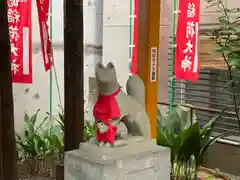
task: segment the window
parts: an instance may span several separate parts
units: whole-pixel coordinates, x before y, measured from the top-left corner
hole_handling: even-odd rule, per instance
[[[229,108],[227,112],[223,114],[222,118],[218,120],[215,130],[217,132],[227,132],[235,136],[239,136],[238,129],[238,124],[234,108],[233,103],[232,93],[227,85],[228,80],[226,66],[220,54],[215,53],[215,42],[213,41],[207,36],[208,30],[201,30],[200,51],[200,70],[199,81],[195,83],[187,81],[174,81],[174,104],[189,104],[193,106],[196,112],[197,118],[203,125],[205,123],[224,108]],[[237,95],[237,101],[240,102],[240,85],[237,89],[238,94]],[[169,72],[171,65],[171,59],[169,59]],[[171,47],[169,51],[171,54]],[[169,77],[169,82],[171,79]]]

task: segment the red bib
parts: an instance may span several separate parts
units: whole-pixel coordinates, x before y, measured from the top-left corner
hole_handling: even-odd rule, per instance
[[[110,119],[111,120],[115,118],[120,118],[120,109],[116,100],[115,96],[119,93],[121,89],[119,87],[118,90],[114,93],[110,95],[102,95],[99,93],[98,99],[95,105],[93,110],[93,114],[96,120],[100,121],[104,123],[108,123]]]
[[[108,126],[108,131],[104,133],[100,133],[98,129],[96,133],[96,138],[98,141],[109,142],[112,144],[114,144],[117,128],[117,127],[111,125],[111,120],[115,118],[120,118],[120,109],[116,100],[115,96],[119,93],[121,89],[119,87],[118,90],[114,93],[110,95],[102,95],[99,93],[98,99],[94,107],[93,112],[95,119],[102,122]]]

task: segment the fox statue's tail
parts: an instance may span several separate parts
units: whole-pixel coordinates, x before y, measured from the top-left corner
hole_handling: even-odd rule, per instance
[[[139,76],[135,75],[130,77],[129,78],[126,85],[127,92],[129,96],[130,96],[140,104],[144,109],[139,109],[139,111],[136,115],[136,117],[132,117],[135,125],[136,125],[138,133],[139,131],[141,135],[148,139],[151,139],[151,135],[150,128],[149,120],[148,116],[146,112],[145,101],[145,87],[143,82]]]
[[[142,80],[139,76],[135,75],[131,76],[130,76],[127,82],[126,87],[127,93],[140,103],[144,108],[145,106],[145,88],[144,84]]]

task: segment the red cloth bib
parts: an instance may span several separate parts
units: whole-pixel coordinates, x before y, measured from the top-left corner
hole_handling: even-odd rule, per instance
[[[120,109],[116,100],[115,96],[119,93],[121,89],[119,88],[116,92],[110,95],[103,95],[99,93],[98,99],[95,105],[93,110],[93,114],[96,120],[100,121],[104,123],[108,123],[110,119],[111,120],[115,118],[120,118]]]
[[[99,93],[98,99],[94,107],[93,112],[95,119],[102,122],[108,126],[108,131],[104,133],[100,133],[98,129],[96,133],[96,138],[98,141],[109,142],[114,145],[116,133],[117,131],[117,127],[113,126],[112,127],[111,120],[115,118],[120,118],[121,114],[120,113],[120,109],[116,100],[115,96],[119,93],[121,89],[119,87],[118,90],[114,93],[110,95],[106,96],[107,95],[102,95]]]

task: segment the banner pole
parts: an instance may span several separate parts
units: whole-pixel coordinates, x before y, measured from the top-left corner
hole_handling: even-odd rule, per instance
[[[49,79],[50,83],[50,87],[49,92],[50,92],[49,97],[49,106],[50,120],[51,124],[50,122],[50,135],[52,135],[52,108],[53,104],[52,106],[53,102],[52,104],[53,88],[52,89],[53,80],[52,66],[53,56],[52,41],[52,0],[50,0],[50,28],[49,26],[50,32],[50,43],[51,41],[50,46],[50,73],[49,71],[50,75]]]
[[[174,98],[174,84],[175,86],[174,77],[174,66],[175,58],[176,38],[176,23],[178,11],[177,10],[177,0],[173,0],[173,14],[172,18],[173,16],[172,25],[172,41],[171,46],[172,46],[171,63],[171,69],[170,76],[171,80],[170,85],[170,112],[172,111]]]

